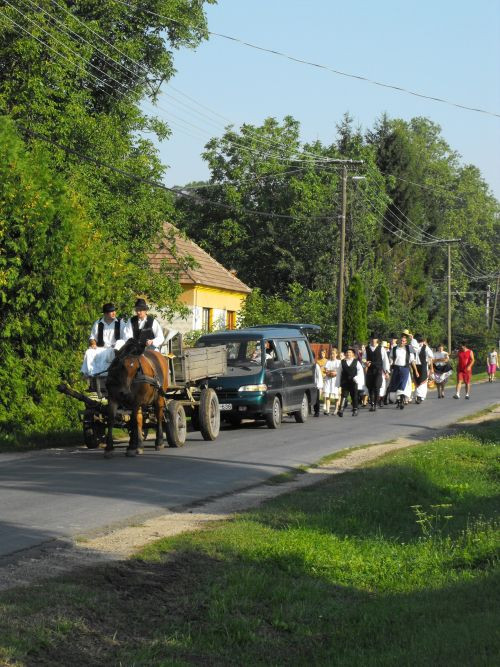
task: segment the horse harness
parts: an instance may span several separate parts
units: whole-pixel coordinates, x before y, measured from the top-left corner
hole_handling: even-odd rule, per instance
[[[154,358],[148,358],[145,354],[141,354],[138,358],[139,368],[131,384],[147,384],[153,387],[161,396],[165,396],[165,392],[163,386],[164,378],[160,379],[163,375],[162,370],[156,363]],[[151,368],[153,375],[151,376],[146,374],[143,364],[145,360],[148,362]]]

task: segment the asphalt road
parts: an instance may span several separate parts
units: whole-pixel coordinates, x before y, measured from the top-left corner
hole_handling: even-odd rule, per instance
[[[438,400],[435,392],[430,392],[427,401],[419,406],[411,405],[401,412],[392,405],[371,414],[364,408],[356,419],[347,410],[342,418],[321,416],[302,425],[288,418],[276,432],[249,422],[238,429],[225,428],[215,442],[204,442],[199,433],[190,433],[185,448],[155,451],[151,440],[142,457],[128,458],[123,455],[124,447],[117,447],[114,459],[104,460],[102,450],[72,449],[52,449],[23,454],[0,454],[0,556],[7,556],[52,540],[91,532],[124,522],[132,523],[142,518],[243,488],[300,465],[313,463],[325,455],[347,447],[382,442],[399,437],[419,438],[466,416],[500,401],[500,383],[474,385],[471,400],[453,400],[450,386],[445,400]]]

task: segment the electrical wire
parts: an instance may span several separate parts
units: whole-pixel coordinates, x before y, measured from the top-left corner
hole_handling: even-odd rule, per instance
[[[326,65],[305,60],[277,50],[259,46],[236,37],[208,30],[205,25],[198,28],[205,30],[208,34],[234,42],[259,51],[268,53],[301,64],[328,71],[341,76],[354,79],[392,90],[428,100],[445,104],[458,108],[478,113],[489,115],[500,118],[500,113],[491,111],[454,102],[446,99],[417,92],[403,87],[385,83],[360,75],[345,72]],[[140,8],[122,0],[115,0],[120,4],[124,5],[138,12],[142,11],[165,20],[182,25],[186,27],[192,27],[191,25],[174,18],[154,12],[150,10]]]
[[[114,166],[104,161],[85,155],[74,149],[61,144],[40,133],[20,125],[24,132],[36,138],[51,144],[67,153],[77,156],[82,160],[107,169],[141,183],[170,192],[176,196],[191,198],[200,202],[223,208],[239,215],[244,214],[251,216],[266,217],[278,219],[295,220],[303,221],[303,217],[275,213],[255,210],[244,208],[237,209],[233,206],[220,202],[210,200],[200,196],[198,194],[167,186],[165,184],[141,176]],[[331,220],[331,216],[312,216],[309,220]]]

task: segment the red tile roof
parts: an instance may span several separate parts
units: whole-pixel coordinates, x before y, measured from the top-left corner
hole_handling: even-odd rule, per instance
[[[247,294],[251,292],[250,288],[196,244],[185,236],[182,232],[170,223],[164,223],[165,240],[149,257],[151,267],[156,271],[160,270],[162,262],[166,262],[172,266],[179,266],[175,254],[182,258],[189,256],[193,258],[197,264],[196,268],[181,270],[179,279],[181,284],[200,285],[233,291]],[[170,240],[172,236],[175,240],[175,250],[173,254],[170,249],[171,245]]]

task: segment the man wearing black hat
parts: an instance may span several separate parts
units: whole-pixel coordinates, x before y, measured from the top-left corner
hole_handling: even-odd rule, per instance
[[[114,355],[109,352],[116,346],[117,342],[122,340],[124,331],[123,321],[116,317],[116,306],[112,303],[104,303],[102,310],[104,315],[93,324],[89,340],[89,347],[85,354],[84,360],[82,365],[81,372],[88,377],[107,370],[107,369]]]
[[[151,315],[147,314],[149,307],[144,299],[138,298],[134,306],[136,313],[127,323],[124,330],[124,337],[126,341],[132,338],[145,344],[147,346],[159,350],[164,341],[164,334],[157,320]]]
[[[390,370],[390,363],[386,352],[379,343],[379,335],[375,333],[371,333],[370,342],[366,349],[366,376],[365,380],[366,386],[369,392],[370,412],[375,412],[377,406],[380,388],[381,388],[384,374],[387,378]]]

